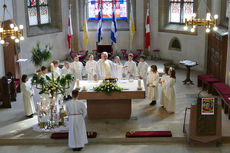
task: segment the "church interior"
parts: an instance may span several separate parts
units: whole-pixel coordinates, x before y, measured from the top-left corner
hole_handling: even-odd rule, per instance
[[[0,0],[0,152],[48,153],[71,152],[102,153],[137,153],[141,152],[146,153],[154,152],[163,153],[230,153],[230,42],[228,38],[229,30],[230,0]]]

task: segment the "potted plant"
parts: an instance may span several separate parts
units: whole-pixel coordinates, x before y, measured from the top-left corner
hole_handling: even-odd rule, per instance
[[[43,62],[47,61],[51,59],[51,53],[50,51],[52,50],[52,46],[47,44],[46,44],[44,49],[40,48],[40,42],[37,42],[36,47],[33,47],[32,50],[32,55],[31,60],[36,67],[39,67],[37,66],[41,67]]]

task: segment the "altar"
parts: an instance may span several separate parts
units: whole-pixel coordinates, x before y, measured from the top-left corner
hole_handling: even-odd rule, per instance
[[[101,92],[94,92],[93,87],[99,86],[102,82],[102,80],[99,81],[80,81],[79,85],[81,89],[79,95],[79,99],[82,100],[87,100],[87,106],[88,118],[92,120],[101,119],[128,119],[131,117],[132,107],[132,99],[145,99],[145,90],[144,85],[142,80],[141,82],[142,90],[137,90],[138,84],[138,80],[128,81],[130,80],[121,80],[117,82],[118,86],[124,89],[123,90],[122,92],[115,92],[111,94],[113,95],[107,96],[105,93]],[[85,86],[86,90],[87,91],[82,91],[83,86]]]

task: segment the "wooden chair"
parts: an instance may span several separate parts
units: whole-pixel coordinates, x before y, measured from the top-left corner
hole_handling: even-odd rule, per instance
[[[2,77],[0,80],[0,95],[2,103],[2,105],[0,107],[3,108],[11,108],[11,99],[10,92],[10,88],[7,77]]]
[[[113,43],[110,45],[98,45],[98,43],[96,43],[97,47],[97,53],[96,54],[98,59],[102,58],[101,57],[101,53],[103,52],[107,52],[108,54],[108,58],[111,59],[113,55],[113,46],[112,48],[113,44]]]

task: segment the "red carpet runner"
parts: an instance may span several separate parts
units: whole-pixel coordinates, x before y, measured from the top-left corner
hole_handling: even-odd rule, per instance
[[[171,131],[135,131],[131,132],[133,131],[129,131],[127,132],[126,133],[126,137],[132,138],[133,137],[172,137],[172,135]]]
[[[51,135],[51,139],[68,139],[68,132],[64,132],[66,133],[52,133]],[[95,132],[87,132],[88,139],[89,138],[96,138],[97,137],[97,133]]]

